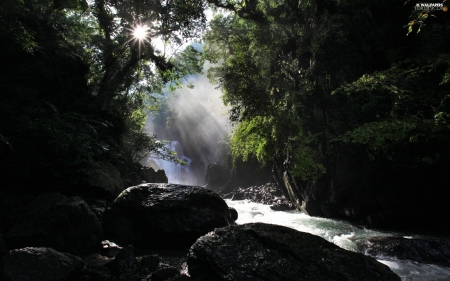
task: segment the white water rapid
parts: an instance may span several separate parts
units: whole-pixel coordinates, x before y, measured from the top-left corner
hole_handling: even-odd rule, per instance
[[[240,224],[255,222],[259,222],[282,225],[301,231],[317,235],[343,248],[351,251],[358,252],[357,242],[375,236],[398,236],[400,233],[388,232],[381,232],[358,227],[353,225],[348,222],[314,217],[310,217],[298,211],[279,212],[271,210],[269,206],[261,204],[245,201],[237,201],[225,200],[230,207],[234,207],[238,212],[239,216],[236,222]],[[415,262],[401,261],[380,256],[377,260],[389,266],[393,272],[400,276],[402,280],[413,281],[446,281],[450,280],[450,268],[427,264],[420,264]]]

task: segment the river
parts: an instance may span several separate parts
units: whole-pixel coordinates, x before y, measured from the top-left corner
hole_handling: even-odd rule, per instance
[[[230,207],[234,207],[238,212],[239,216],[236,222],[240,224],[255,222],[259,222],[282,225],[301,231],[317,235],[343,248],[351,251],[358,252],[357,241],[376,236],[397,236],[403,234],[394,232],[385,232],[367,229],[353,225],[348,222],[322,218],[311,217],[298,211],[294,211],[280,212],[271,210],[270,206],[246,201],[237,201],[225,200]],[[387,257],[378,257],[377,260],[389,266],[393,272],[400,276],[402,280],[415,281],[439,281],[450,280],[450,268],[442,267],[429,264],[421,264],[416,262],[402,261]],[[427,237],[412,235],[408,234],[407,238],[425,238]]]

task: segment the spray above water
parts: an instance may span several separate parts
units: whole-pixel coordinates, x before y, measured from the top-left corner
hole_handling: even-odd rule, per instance
[[[222,92],[216,89],[216,85],[211,84],[205,75],[190,75],[185,78],[194,88],[187,87],[187,81],[183,86],[183,88],[166,94],[167,104],[156,114],[149,116],[146,125],[147,132],[156,134],[161,140],[170,140],[166,147],[176,152],[179,159],[186,161],[188,165],[181,165],[154,158],[149,166],[159,166],[154,168],[164,169],[170,183],[193,185],[205,185],[206,171],[208,164],[215,162],[226,163],[227,140],[231,127],[228,117],[228,109],[222,102]],[[204,67],[205,71],[210,65],[205,63]]]
[[[191,171],[190,167],[192,160],[184,155],[182,148],[178,141],[170,141],[166,144],[166,148],[177,153],[177,158],[185,162],[185,165],[179,164],[172,161],[156,158],[151,158],[146,161],[145,166],[150,166],[156,170],[160,169],[164,170],[168,178],[170,183],[178,184],[191,185],[196,185],[196,182]]]

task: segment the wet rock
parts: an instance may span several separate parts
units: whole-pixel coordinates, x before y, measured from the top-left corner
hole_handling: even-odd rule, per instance
[[[123,247],[115,257],[116,258],[107,265],[107,266],[111,271],[114,275],[118,276],[122,279],[130,276],[135,273],[138,268],[138,262],[134,254],[133,248],[130,244],[129,246]]]
[[[188,281],[192,279],[188,276],[183,274],[180,275],[176,275],[176,276],[169,279],[166,280],[168,281]],[[210,281],[212,281],[211,279]]]
[[[179,270],[173,267],[164,264],[152,274],[151,279],[153,281],[162,281],[170,279],[175,277],[180,274]]]
[[[84,201],[78,197],[74,197],[68,198],[56,192],[39,195],[33,200],[28,207],[26,213],[17,221],[9,232],[4,236],[9,248],[38,247],[51,247],[59,251],[71,253],[77,255],[83,255],[95,251],[104,234],[100,223],[95,215]]]
[[[285,211],[294,210],[296,209],[294,205],[286,200],[285,199],[283,200],[279,200],[274,203],[274,204],[270,206],[271,209],[275,211]]]
[[[400,237],[375,237],[368,240],[363,246],[362,250],[366,252],[369,255],[376,257],[394,257],[401,260],[408,260],[423,263],[433,264],[450,267],[450,241],[444,240],[434,240],[412,239],[408,239]]]
[[[0,229],[4,235],[8,232],[18,219],[18,218],[26,212],[26,206],[30,203],[33,198],[31,195],[17,194],[12,194],[5,192],[0,192]]]
[[[99,220],[100,222],[102,219],[103,214],[107,208],[107,204],[106,203],[102,203],[97,202],[89,204],[90,209],[92,210]]]
[[[231,192],[226,194],[222,194],[223,199],[242,200],[247,200],[258,203],[267,204],[275,204],[279,200],[282,195],[282,193],[275,184],[268,183],[268,184],[257,186],[253,186],[246,188],[240,188],[236,189]],[[285,201],[287,199],[282,199]]]
[[[218,195],[211,191],[200,187],[175,185],[171,184],[143,184],[125,189],[112,204],[109,218],[105,213],[104,220],[105,236],[109,239],[124,244],[132,244],[137,247],[172,248],[181,248],[188,247],[194,243],[197,238],[211,231],[215,228],[227,226],[232,223],[230,220],[228,206]],[[124,228],[133,233],[122,234]]]
[[[5,275],[12,280],[34,281],[55,280],[53,281],[75,280],[79,280],[79,276],[84,265],[83,261],[80,258],[67,253],[62,253],[49,248],[42,248],[26,247],[28,248],[16,249],[9,251],[9,255],[7,256],[5,266]]]
[[[232,207],[229,207],[229,211],[230,217],[232,221],[236,221],[238,218],[238,213],[236,209]]]
[[[101,242],[101,250],[100,254],[104,256],[106,256],[110,258],[114,258],[120,251],[123,248],[114,243],[109,241],[110,240],[106,240]]]
[[[98,254],[94,254],[84,259],[86,265],[83,269],[81,274],[81,278],[78,280],[87,281],[114,281],[119,280],[118,277],[114,276],[111,271],[106,266],[114,259]]]
[[[238,200],[242,200],[246,199],[246,194],[243,192],[237,192],[233,194],[231,198],[233,201]]]
[[[102,191],[109,196],[115,197],[119,194],[124,190],[124,186],[121,177],[120,173],[115,166],[109,163],[105,162],[98,162],[98,167],[95,169],[93,169],[91,175],[88,180],[89,184],[93,187],[99,188]]]
[[[187,260],[189,274],[193,280],[270,280],[275,281],[280,280],[293,280],[297,281],[306,280],[355,280],[378,281],[401,280],[388,267],[367,256],[345,250],[317,236],[301,232],[282,226],[258,223],[220,228],[198,239],[196,243],[191,247]]]
[[[168,179],[166,175],[164,170],[158,169],[160,170],[156,170],[151,167],[142,167],[140,173],[141,176],[144,181],[150,183],[168,183]]]
[[[155,271],[158,267],[160,260],[158,255],[146,255],[141,258],[141,265],[146,268],[151,272]]]

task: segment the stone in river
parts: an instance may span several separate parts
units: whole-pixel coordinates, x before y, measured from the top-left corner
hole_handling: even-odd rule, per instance
[[[253,223],[236,226],[231,226],[217,229],[199,238],[191,248],[187,259],[188,271],[193,281],[227,280],[242,281],[246,280],[295,281],[351,280],[358,281],[400,281],[399,277],[390,270],[388,266],[378,262],[374,259],[365,255],[345,250],[317,236],[282,226],[259,223]]]
[[[106,238],[124,244],[131,244],[137,247],[170,248],[186,248],[190,246],[201,236],[218,227],[222,227],[233,224],[228,207],[224,200],[212,191],[199,187],[168,184],[142,184],[124,190],[113,202],[110,210],[104,216],[104,226]]]

